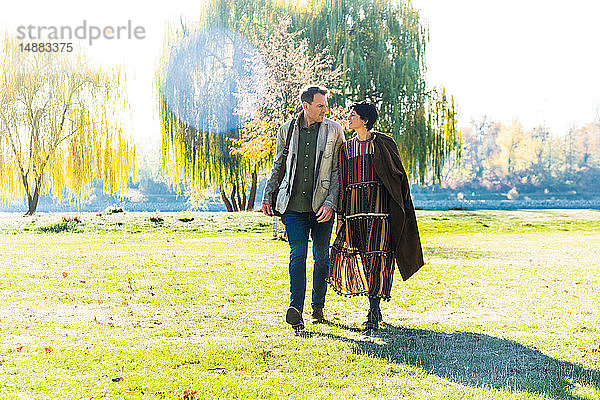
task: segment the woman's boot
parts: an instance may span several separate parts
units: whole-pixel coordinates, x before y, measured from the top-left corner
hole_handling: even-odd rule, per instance
[[[367,315],[367,320],[365,323],[365,330],[377,330],[379,326],[379,323],[382,319],[380,308],[380,298],[376,297],[369,297],[369,301],[370,305],[369,311]]]

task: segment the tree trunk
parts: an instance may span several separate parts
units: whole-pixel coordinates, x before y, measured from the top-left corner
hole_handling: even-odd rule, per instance
[[[246,199],[245,182],[246,181],[242,180],[239,187],[241,190],[241,194],[240,196],[240,191],[238,188],[237,200],[238,198],[239,209],[240,211],[244,211],[246,207]]]
[[[227,196],[222,187],[220,187],[220,193],[222,200],[225,205],[228,212],[233,212],[233,208],[231,203],[228,199]]]
[[[249,194],[247,195],[245,188],[245,182],[242,182],[234,184],[230,195],[228,197],[227,195],[222,187],[219,189],[222,201],[225,205],[228,212],[237,212],[246,210],[251,211],[254,209],[254,204],[256,196],[257,186],[257,169],[256,166],[252,174],[252,182]]]
[[[257,188],[257,169],[256,164],[252,173],[252,178],[251,187],[248,199],[246,210],[251,212],[254,208],[255,199]]]
[[[233,188],[231,194],[231,202],[233,209],[234,212],[238,212],[239,210],[238,204],[236,203],[237,185],[235,184],[234,183]]]
[[[27,195],[28,199],[28,210],[26,214],[24,215],[29,216],[34,215],[36,211],[38,203],[39,197],[39,187],[40,186],[36,185],[33,197],[29,194]]]

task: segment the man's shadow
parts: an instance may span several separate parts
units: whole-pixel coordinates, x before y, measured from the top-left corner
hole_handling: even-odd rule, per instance
[[[310,337],[324,337],[351,343],[355,354],[364,354],[399,364],[417,367],[430,374],[434,374],[450,381],[473,387],[486,387],[494,389],[524,391],[557,399],[581,400],[586,399],[572,392],[579,386],[591,386],[596,390],[600,390],[600,371],[585,368],[580,365],[556,359],[546,355],[534,348],[530,348],[513,341],[478,333],[464,332],[445,333],[426,330],[398,327],[386,324],[384,328],[370,334],[377,341],[354,339],[329,333],[305,332],[301,336]],[[327,324],[356,332],[357,328],[335,323]]]

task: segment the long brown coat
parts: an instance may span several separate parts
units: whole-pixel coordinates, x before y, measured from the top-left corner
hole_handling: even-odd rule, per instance
[[[393,139],[389,136],[381,133],[374,133],[373,143],[374,147],[373,163],[375,171],[383,184],[391,195],[390,211],[391,243],[396,263],[403,279],[407,280],[424,265],[423,256],[419,233],[407,175],[401,161],[397,146]]]

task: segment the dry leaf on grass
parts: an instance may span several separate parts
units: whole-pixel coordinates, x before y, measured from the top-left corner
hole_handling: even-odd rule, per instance
[[[194,400],[196,397],[197,391],[192,389],[185,389],[179,396],[179,398],[182,400]]]
[[[264,358],[262,359],[266,359],[267,356],[271,356],[272,351],[270,350],[263,349],[263,350],[259,352],[259,356],[260,355]]]

